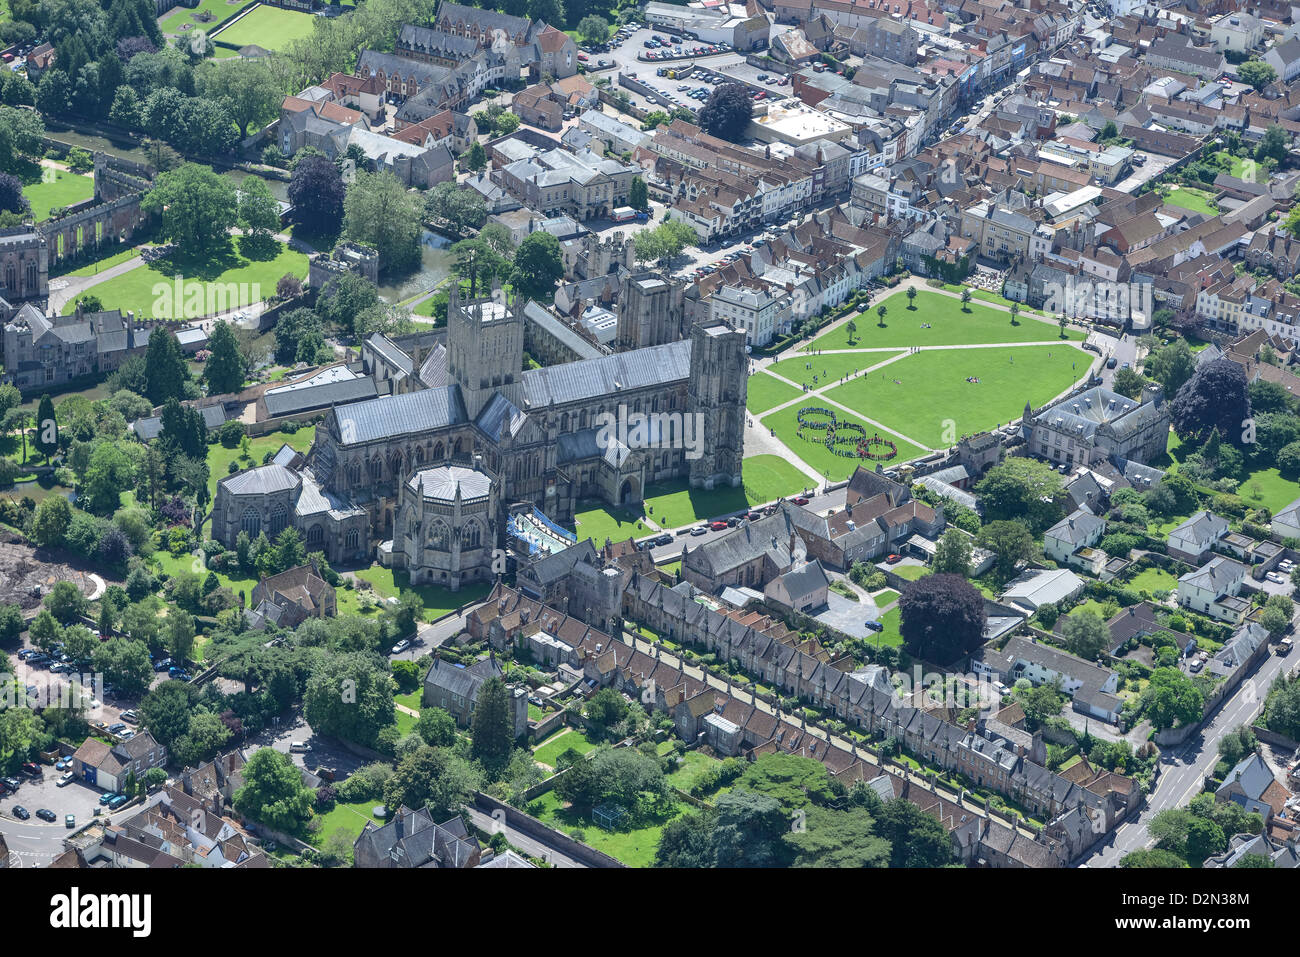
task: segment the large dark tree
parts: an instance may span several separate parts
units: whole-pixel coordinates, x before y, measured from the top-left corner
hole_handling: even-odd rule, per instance
[[[480,762],[490,775],[498,773],[508,764],[514,745],[514,726],[511,712],[509,691],[500,678],[490,678],[481,685],[474,711],[471,728],[473,757]]]
[[[726,83],[715,88],[704,107],[698,114],[699,125],[710,134],[734,142],[741,140],[753,114],[753,104],[745,85],[738,83]]]
[[[30,211],[30,204],[24,195],[21,181],[12,174],[0,172],[0,212],[26,213]]]
[[[178,169],[160,174],[155,185],[145,197],[141,205],[148,213],[160,215],[163,234],[178,245],[181,255],[188,259],[199,259],[221,249],[228,243],[227,230],[237,223],[236,191],[232,182],[209,168],[195,164],[186,164]]]
[[[223,321],[215,323],[209,345],[211,354],[203,371],[212,395],[237,392],[244,383],[245,367],[233,329],[228,323]]]
[[[312,155],[295,164],[288,190],[288,197],[293,209],[293,220],[314,234],[335,235],[342,225],[346,187],[335,164],[326,157]]]
[[[164,325],[152,329],[145,355],[145,375],[147,383],[146,397],[156,405],[164,403],[169,399],[184,395],[184,386],[189,378],[189,370],[175,334]]]
[[[1221,358],[1198,367],[1194,375],[1179,391],[1172,404],[1173,425],[1180,438],[1203,439],[1216,429],[1222,439],[1239,446],[1246,443],[1246,420],[1250,417],[1251,409],[1246,377],[1243,367],[1229,359]]]
[[[33,444],[35,448],[47,461],[58,449],[58,428],[56,415],[53,402],[49,395],[43,395],[38,406]]]
[[[899,604],[901,619],[900,630],[909,653],[937,664],[946,664],[980,646],[986,617],[983,595],[960,575],[939,573],[927,576],[907,586],[900,597]]]

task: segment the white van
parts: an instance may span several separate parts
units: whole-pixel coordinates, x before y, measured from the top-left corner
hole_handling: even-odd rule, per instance
[[[291,742],[290,749],[289,749],[291,753],[307,753],[311,751],[311,746],[305,742],[299,741]]]

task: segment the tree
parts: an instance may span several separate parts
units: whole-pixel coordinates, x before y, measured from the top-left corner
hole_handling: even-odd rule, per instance
[[[29,637],[34,645],[44,651],[50,651],[54,645],[62,639],[62,629],[58,622],[48,609],[43,609],[33,620],[29,628]]]
[[[481,143],[476,140],[470,147],[466,160],[466,166],[472,171],[477,173],[483,170],[487,163],[487,157],[485,149]]]
[[[716,801],[717,817],[713,831],[714,867],[783,867],[789,855],[789,849],[783,839],[790,829],[786,812],[777,801],[765,795],[738,788],[719,797]]]
[[[1168,398],[1174,398],[1181,388],[1192,376],[1196,369],[1197,359],[1185,339],[1180,338],[1150,354],[1145,361],[1145,373],[1162,385]]]
[[[946,829],[939,819],[905,798],[899,797],[883,803],[877,813],[878,824],[875,832],[890,843],[891,851],[890,866],[896,868],[940,867],[951,862],[953,857],[952,842]]]
[[[316,299],[316,312],[325,323],[337,326],[350,333],[357,335],[358,316],[380,304],[377,288],[372,282],[357,274],[349,271],[327,281]]]
[[[161,405],[171,398],[183,397],[185,393],[184,387],[190,376],[189,369],[175,334],[166,325],[152,329],[145,355],[145,373],[147,381],[146,397],[156,405]]]
[[[449,749],[435,748],[425,745],[419,747],[398,762],[392,776],[384,784],[384,800],[388,807],[428,808],[441,820],[455,814],[481,784],[481,774],[462,758]]]
[[[453,180],[436,185],[427,195],[426,206],[430,218],[448,222],[462,233],[483,226],[487,216],[486,206],[481,196],[473,190],[460,188]]]
[[[72,510],[66,498],[60,495],[55,495],[42,500],[34,513],[29,531],[30,537],[39,546],[57,548],[64,544],[66,532],[72,518]]]
[[[241,226],[247,231],[255,249],[267,249],[271,246],[273,234],[280,229],[280,209],[278,203],[265,182],[257,176],[248,176],[240,184],[238,200],[238,219]]]
[[[96,445],[86,470],[82,501],[87,510],[97,515],[109,515],[116,511],[121,503],[121,491],[134,487],[134,462],[121,443],[104,441]]]
[[[846,325],[846,330],[850,346],[854,343],[854,338],[858,330],[857,324],[854,320],[850,319]]]
[[[197,73],[198,87],[203,94],[222,104],[239,130],[240,139],[247,137],[250,125],[264,126],[277,116],[283,97],[283,92],[266,63],[256,58],[248,59],[236,57],[223,62],[208,61]]]
[[[95,671],[102,672],[106,679],[118,687],[124,695],[133,696],[142,694],[152,680],[154,675],[147,646],[141,641],[122,638],[113,638],[100,644],[93,654],[92,665]]]
[[[17,177],[7,173],[0,173],[0,212],[11,212],[25,215],[31,212],[31,206],[23,192],[23,184]]]
[[[875,834],[877,823],[868,810],[860,807],[845,811],[811,807],[806,812],[804,830],[788,833],[784,839],[794,852],[791,867],[888,868],[891,856],[891,846],[887,840]]]
[[[20,606],[10,603],[2,603],[0,607],[0,642],[10,642],[19,637],[26,626]]]
[[[910,654],[938,664],[945,664],[978,647],[982,642],[986,617],[983,595],[958,574],[937,573],[908,584],[899,599],[900,631]]]
[[[309,155],[295,164],[287,192],[295,222],[314,235],[331,236],[338,233],[342,225],[344,214],[346,187],[336,165],[323,155]]]
[[[1114,391],[1131,399],[1136,399],[1142,392],[1146,384],[1146,379],[1132,368],[1117,370],[1114,379]]]
[[[959,530],[950,528],[943,535],[937,545],[932,565],[934,572],[956,574],[965,577],[969,577],[972,553],[970,536]]]
[[[204,375],[211,395],[239,392],[243,385],[246,371],[233,328],[226,321],[219,321],[214,324],[209,341],[210,355],[205,365]]]
[[[228,244],[227,231],[238,222],[236,191],[232,183],[207,167],[189,163],[175,170],[161,173],[142,202],[142,210],[159,218],[163,235],[177,244],[188,259],[202,260]]]
[[[972,294],[969,287],[963,287],[961,295],[962,310],[965,312],[969,312],[969,304],[972,298]]]
[[[1067,615],[1062,625],[1062,633],[1066,646],[1073,654],[1090,661],[1094,660],[1108,648],[1110,639],[1109,630],[1100,616],[1090,611],[1079,610]]]
[[[188,661],[194,645],[196,631],[194,618],[182,609],[169,609],[169,613],[165,621],[165,627],[167,639],[167,648],[172,658],[182,664]]]
[[[304,715],[315,731],[344,738],[367,747],[373,747],[382,729],[394,724],[393,683],[387,668],[379,668],[370,656],[357,652],[334,655],[312,673],[303,696]]]
[[[419,240],[423,224],[424,204],[418,194],[409,191],[396,176],[386,170],[375,173],[358,172],[355,181],[347,190],[344,206],[344,232],[349,239],[366,244],[378,252],[381,269],[385,271],[401,271],[419,259]]]
[[[289,755],[270,748],[260,748],[252,754],[242,769],[244,785],[235,792],[233,802],[235,809],[241,814],[278,830],[295,832],[305,825],[312,813],[313,792],[303,785],[300,770],[293,763]]]
[[[628,203],[632,208],[645,213],[650,210],[647,184],[641,176],[634,176],[629,188],[629,196]]]
[[[1143,691],[1141,699],[1146,715],[1157,730],[1163,730],[1199,721],[1203,713],[1204,696],[1198,686],[1178,669],[1166,667],[1154,669],[1150,677],[1148,687]]]
[[[1257,90],[1262,90],[1277,79],[1277,73],[1274,67],[1257,59],[1251,59],[1239,65],[1237,69],[1238,76],[1242,81],[1251,85]]]
[[[416,731],[426,744],[432,747],[450,747],[456,742],[456,723],[452,715],[443,709],[435,707],[428,707],[420,709],[420,716],[417,722]]]
[[[1131,852],[1122,858],[1119,865],[1122,868],[1141,868],[1160,869],[1183,868],[1187,866],[1186,861],[1179,855],[1170,851],[1158,848],[1150,848]]]
[[[544,231],[530,233],[520,244],[516,252],[513,279],[514,285],[521,295],[538,300],[549,300],[558,281],[564,273],[561,249],[556,236]]]
[[[1181,438],[1205,439],[1214,429],[1223,438],[1236,445],[1241,445],[1245,436],[1246,422],[1251,412],[1245,372],[1242,366],[1227,358],[1221,358],[1197,367],[1192,377],[1179,391],[1172,404],[1173,427]]]
[[[883,303],[877,307],[876,311],[878,316],[878,325],[881,329],[885,327],[885,317],[887,313],[887,308]]]
[[[56,583],[45,597],[43,604],[60,623],[66,625],[76,622],[86,613],[88,602],[81,590],[74,582],[65,580]]]
[[[1261,625],[1268,630],[1271,636],[1276,638],[1285,632],[1290,626],[1294,611],[1294,606],[1291,598],[1283,594],[1274,594],[1267,599],[1264,610],[1261,614],[1260,621]]]
[[[628,705],[622,694],[612,688],[603,688],[591,697],[587,705],[586,713],[589,720],[606,732],[613,726],[625,719],[628,713]]]
[[[605,18],[592,14],[582,18],[577,27],[578,34],[587,45],[592,46],[604,43],[609,39],[611,28],[609,23]]]
[[[983,547],[997,554],[997,575],[1005,582],[1014,576],[1019,563],[1029,560],[1033,556],[1035,545],[1034,538],[1022,522],[1003,520],[995,520],[982,527],[978,533],[977,542]]]
[[[1247,756],[1254,753],[1258,746],[1258,742],[1251,728],[1246,725],[1240,725],[1219,739],[1218,753],[1228,764],[1234,766]]]
[[[491,777],[505,769],[514,747],[515,731],[509,690],[500,678],[493,676],[480,686],[471,724],[471,755],[480,763]]]
[[[753,114],[753,104],[747,87],[740,83],[725,83],[715,87],[698,116],[699,126],[711,135],[738,143],[744,136]]]
[[[489,244],[479,237],[458,241],[450,248],[453,268],[458,280],[470,282],[470,298],[476,297],[481,289],[490,289],[493,280],[507,274],[511,267],[508,259],[500,254]]]
[[[1285,163],[1289,153],[1291,136],[1281,125],[1273,124],[1267,128],[1255,151],[1255,159],[1261,162],[1272,160],[1280,165]]]
[[[988,471],[977,487],[987,517],[993,520],[1025,519],[1031,533],[1037,534],[1060,519],[1067,496],[1063,488],[1061,476],[1049,464],[1025,457],[1008,457]]]
[[[915,308],[914,303],[917,293],[916,287],[909,287],[906,292],[906,294],[908,301],[908,310],[914,310]]]
[[[33,444],[35,448],[45,459],[47,464],[54,453],[58,451],[59,444],[58,423],[52,400],[48,394],[42,396],[38,406]]]

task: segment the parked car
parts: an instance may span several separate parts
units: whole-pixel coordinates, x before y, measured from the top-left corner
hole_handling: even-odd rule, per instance
[[[111,800],[117,796],[116,792],[108,792],[101,795],[98,801],[99,805],[107,805]]]
[[[128,796],[120,794],[115,796],[108,802],[107,806],[110,811],[116,810],[128,802]]]
[[[40,778],[43,774],[41,767],[34,762],[28,761],[23,764],[20,769],[21,773],[29,777],[36,778]]]
[[[65,815],[65,827],[69,829],[75,828],[76,824],[75,814],[69,814]]]
[[[139,718],[138,713],[133,709],[129,709],[120,713],[120,717],[122,721],[133,723],[139,723]]]
[[[154,672],[160,672],[166,670],[172,665],[172,659],[168,658],[164,658],[154,664]]]
[[[668,545],[672,544],[673,538],[671,534],[666,533],[660,535],[653,541],[656,546]]]
[[[127,729],[127,725],[121,722],[117,722],[109,726],[105,729],[111,734],[116,735]]]
[[[52,811],[46,808],[41,808],[35,812],[37,817],[51,823],[57,820],[57,815]]]
[[[301,741],[296,741],[291,743],[290,748],[290,753],[308,753],[312,750],[311,745]]]
[[[73,782],[75,776],[73,771],[69,770],[64,772],[62,776],[56,781],[56,786],[61,788],[66,786]]]
[[[901,555],[896,553],[892,553],[887,556],[886,560],[887,564],[895,564],[901,561]]]
[[[1112,356],[1107,360],[1106,365],[1106,369],[1112,369],[1116,368],[1117,364],[1117,359]]]
[[[868,620],[864,623],[866,628],[871,631],[878,632],[883,630],[883,625],[880,621]]]
[[[21,783],[17,778],[11,777],[0,779],[0,787],[5,792],[11,793],[17,791]]]
[[[803,496],[798,496],[792,500],[795,505],[802,506],[807,506],[809,503],[809,499]]]
[[[720,531],[725,530],[728,526],[727,522],[719,520],[709,522],[709,528],[713,531]]]
[[[1266,580],[1275,584],[1284,584],[1287,582],[1287,578],[1279,572],[1270,572],[1266,574]]]
[[[30,814],[25,807],[19,805],[12,807],[11,812],[14,817],[20,820],[27,820],[30,818]]]
[[[410,641],[406,639],[402,639],[393,646],[392,650],[392,654],[398,654],[410,647]]]
[[[700,526],[692,529],[689,534],[692,536],[697,537],[706,534],[710,530],[705,526]]]

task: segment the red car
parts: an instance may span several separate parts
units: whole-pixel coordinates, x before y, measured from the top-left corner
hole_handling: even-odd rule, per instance
[[[886,559],[887,563],[892,565],[898,563],[901,559],[901,555],[894,553],[896,554],[889,554]]]
[[[801,496],[793,498],[793,503],[799,506],[806,506],[809,504],[809,500],[806,497]]]
[[[710,528],[714,531],[720,531],[724,530],[728,527],[727,522],[715,520],[710,523]]]

